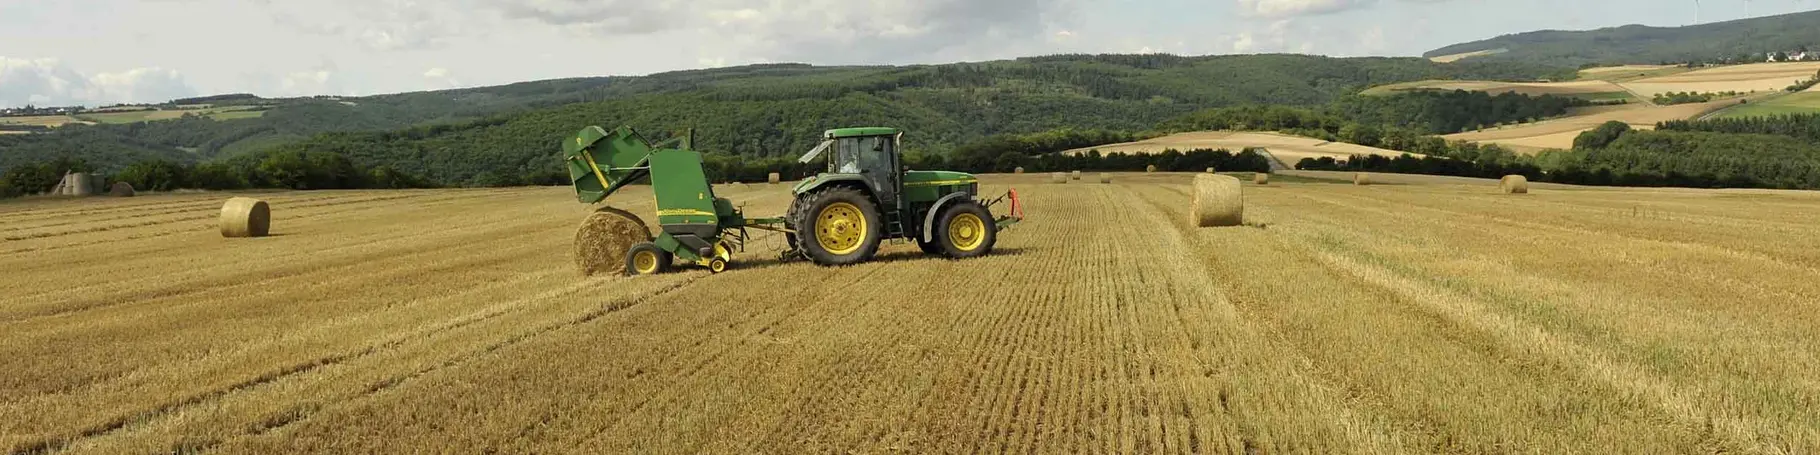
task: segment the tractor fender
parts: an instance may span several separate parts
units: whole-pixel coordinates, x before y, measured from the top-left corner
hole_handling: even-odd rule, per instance
[[[856,182],[862,190],[866,186],[862,177],[858,175],[840,174],[831,175],[827,174],[818,174],[818,175],[804,180],[796,185],[793,189],[793,193],[799,195],[818,190],[824,187],[845,182]]]
[[[930,211],[925,216],[924,228],[922,231],[922,240],[925,242],[933,242],[933,225],[945,206],[956,199],[970,196],[965,192],[955,192],[937,200],[931,207]]]

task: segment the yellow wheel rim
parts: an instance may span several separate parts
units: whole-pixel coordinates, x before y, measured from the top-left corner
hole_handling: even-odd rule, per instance
[[[710,262],[709,269],[714,273],[718,273],[723,272],[726,268],[726,262],[718,259],[717,259]]]
[[[825,207],[817,217],[815,236],[819,245],[830,254],[837,255],[850,254],[860,249],[868,233],[869,227],[863,213],[857,206],[844,202],[836,202]]]
[[[983,220],[974,213],[959,213],[948,224],[948,238],[951,244],[960,251],[972,251],[978,248],[984,243],[986,226]]]
[[[649,251],[640,251],[634,254],[633,259],[635,271],[639,274],[654,274],[658,267],[658,256],[655,252]]]

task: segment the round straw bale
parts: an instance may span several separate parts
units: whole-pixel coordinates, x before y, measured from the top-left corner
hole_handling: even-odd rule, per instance
[[[1014,173],[1017,174],[1024,174],[1025,172],[1025,168],[1020,166],[1014,169]]]
[[[1209,167],[1205,169],[1206,173],[1211,174],[1217,173],[1217,169],[1213,167]]]
[[[236,197],[228,200],[224,205],[221,212],[219,223],[222,236],[231,238],[248,237],[263,237],[269,234],[271,217],[269,206],[265,201],[252,198]]]
[[[1051,179],[1052,183],[1059,183],[1063,184],[1067,183],[1068,179],[1067,174],[1060,172],[1053,172],[1051,175]]]
[[[767,181],[771,184],[777,184],[781,182],[781,176],[778,172],[773,172],[768,174]]]
[[[1270,173],[1258,172],[1260,173],[1255,173],[1253,178],[1254,184],[1261,185],[1268,185],[1271,177]]]
[[[1104,184],[1108,184],[1112,182],[1112,178],[1111,174],[1107,173],[1099,173],[1099,179],[1100,183]]]
[[[115,182],[110,188],[109,195],[115,197],[132,197],[136,195],[136,192],[134,188],[130,183],[124,182]]]
[[[1354,184],[1362,186],[1374,184],[1370,174],[1361,172],[1359,173],[1355,173],[1354,180]]]
[[[1214,227],[1237,226],[1243,223],[1243,191],[1239,179],[1230,176],[1204,174],[1195,176],[1190,213],[1191,221],[1197,227]]]
[[[610,207],[602,207],[585,219],[575,233],[575,262],[580,272],[586,277],[598,273],[624,271],[627,253],[634,245],[652,240],[647,226],[638,216],[626,211]]]
[[[1082,176],[1082,171],[1076,170],[1071,172],[1071,180],[1081,180]]]
[[[1147,173],[1153,173],[1157,171],[1157,166],[1153,165],[1147,165],[1146,170]]]
[[[1502,178],[1500,182],[1500,188],[1503,193],[1508,194],[1527,194],[1529,185],[1526,176],[1522,175],[1507,175]]]

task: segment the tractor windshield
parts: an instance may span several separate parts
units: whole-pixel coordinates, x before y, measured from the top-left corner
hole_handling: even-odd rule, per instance
[[[892,168],[893,142],[892,136],[866,136],[836,139],[834,147],[834,156],[830,163],[830,173],[858,174],[863,169],[888,171]]]

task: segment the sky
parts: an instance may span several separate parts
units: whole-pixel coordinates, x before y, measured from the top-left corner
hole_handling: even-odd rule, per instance
[[[181,97],[248,92],[263,96],[360,95],[493,85],[567,77],[630,75],[756,63],[905,64],[988,60],[1063,53],[1166,53],[1189,55],[1291,52],[1341,56],[1413,56],[1446,45],[1541,29],[1586,29],[1632,24],[1676,26],[1820,9],[1818,0],[1068,0],[0,0],[0,107],[161,102]]]

